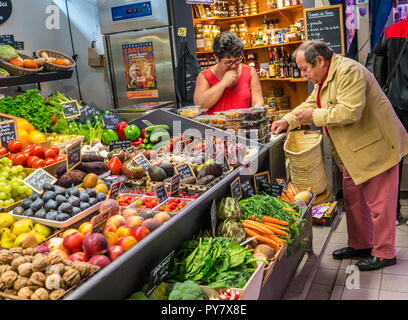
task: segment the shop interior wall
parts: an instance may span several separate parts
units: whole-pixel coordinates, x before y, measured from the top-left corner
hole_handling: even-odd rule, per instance
[[[103,54],[103,44],[99,26],[99,22],[96,4],[96,0],[49,0],[35,1],[35,6],[32,0],[13,1],[13,9],[11,17],[0,28],[0,34],[13,34],[16,41],[24,41],[25,47],[23,53],[32,54],[35,50],[43,48],[57,50],[72,56],[74,53],[78,55],[77,66],[71,79],[67,79],[50,82],[41,83],[42,92],[46,93],[54,90],[58,90],[75,99],[81,99],[88,102],[92,101],[101,107],[109,107],[109,100],[107,94],[107,84],[104,78],[104,68],[93,68],[88,66],[88,50],[92,41],[96,39],[96,49]],[[14,96],[18,94],[17,87],[0,89],[3,94]],[[47,22],[56,22],[52,17],[59,17],[59,24],[55,29],[47,28]],[[72,33],[72,43],[71,40],[66,7],[68,6]],[[36,87],[35,85],[26,85],[21,88],[25,90]]]

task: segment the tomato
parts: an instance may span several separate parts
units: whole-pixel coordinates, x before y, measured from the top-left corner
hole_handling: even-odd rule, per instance
[[[53,159],[57,162],[59,162],[65,160],[65,156],[63,155],[58,155]]]
[[[56,163],[55,159],[51,158],[52,157],[47,157],[44,161],[44,165],[47,166],[51,165]]]
[[[107,165],[110,170],[112,175],[120,175],[122,172],[122,163],[118,157],[112,157],[109,161]]]
[[[32,147],[32,155],[34,155],[40,158],[42,158],[44,153],[44,149],[42,145],[40,144],[34,144]]]
[[[8,146],[8,150],[13,153],[17,153],[21,152],[23,145],[21,141],[17,140],[13,140],[9,142]]]
[[[20,152],[16,154],[13,160],[13,165],[17,165],[26,166],[27,159],[28,157],[24,154]]]
[[[8,150],[4,147],[0,147],[0,155],[4,155],[8,153]]]
[[[50,148],[49,147],[44,150],[44,157],[45,159],[50,158],[55,158],[57,155],[56,151],[54,150],[56,149]]]
[[[42,168],[44,165],[44,160],[39,158],[40,159],[35,160],[32,165],[32,168],[38,169],[36,168]]]
[[[12,160],[13,160],[16,154],[14,153],[10,153],[8,156],[9,159]]]
[[[59,151],[60,151],[58,147],[54,145],[49,146],[47,149],[51,149],[55,151],[57,157],[58,154],[59,156]]]
[[[27,163],[27,167],[31,168],[33,167],[33,163],[41,158],[37,157],[38,156],[30,156],[29,158],[28,156]]]

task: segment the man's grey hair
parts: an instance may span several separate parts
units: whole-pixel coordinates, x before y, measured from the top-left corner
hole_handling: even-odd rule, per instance
[[[306,62],[310,64],[314,67],[316,64],[317,58],[318,56],[322,56],[325,61],[329,61],[332,57],[334,53],[332,49],[330,49],[326,43],[321,41],[307,41],[303,43],[293,52],[292,56],[295,61],[296,57],[299,52],[304,52],[305,60]]]

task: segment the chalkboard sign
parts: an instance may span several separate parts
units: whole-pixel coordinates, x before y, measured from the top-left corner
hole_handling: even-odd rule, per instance
[[[9,121],[0,122],[0,136],[1,146],[2,146],[8,149],[8,143],[13,140],[17,140],[18,138],[16,127],[16,121],[14,120],[7,120]]]
[[[212,203],[210,214],[211,219],[212,233],[212,234],[215,239],[216,235],[216,227],[217,221],[216,213],[217,211],[215,198]]]
[[[174,175],[171,179],[170,186],[170,196],[172,197],[178,195],[179,191],[180,184],[181,180],[181,176],[180,174],[176,174],[178,175]]]
[[[11,15],[12,11],[12,4],[11,0],[3,0],[1,1],[0,2],[0,24],[2,24],[8,20]]]
[[[122,180],[119,180],[119,181],[112,183],[111,187],[110,185],[109,195],[109,199],[114,199],[115,201],[118,197],[119,196],[122,183]]]
[[[43,169],[39,168],[23,180],[23,183],[30,187],[32,189],[39,194],[43,194],[43,186],[47,183],[54,184],[57,180],[57,179]]]
[[[268,186],[268,190],[267,194],[272,196],[277,197],[282,195],[283,187],[281,185],[275,184],[271,184]],[[261,189],[262,191],[262,187],[261,185]]]
[[[173,250],[168,256],[159,263],[156,267],[152,269],[149,276],[148,287],[146,294],[148,296],[166,279],[172,270],[173,266],[174,258],[175,251]]]
[[[136,153],[136,147],[134,146],[132,146],[127,149],[126,150],[126,151],[130,157],[133,157]]]
[[[165,202],[168,198],[167,192],[165,187],[164,183],[162,183],[154,188],[154,190],[156,194],[157,198],[158,198],[160,203],[163,202]]]
[[[223,173],[230,171],[232,169],[225,154],[216,159],[216,163],[222,164],[223,169]]]
[[[14,42],[14,35],[10,34],[2,34],[4,35],[0,35],[0,45],[9,45],[13,46]]]
[[[12,120],[12,119],[16,119],[16,117],[6,114],[0,113],[0,122]]]
[[[194,172],[189,163],[183,163],[176,166],[175,167],[176,172],[180,174],[182,179],[190,177],[192,177],[196,178]]]
[[[78,141],[78,142],[67,146],[66,149],[66,155],[67,155],[66,159],[67,171],[70,171],[80,164],[82,159],[81,150],[82,141]]]
[[[260,188],[259,188],[262,181],[269,183],[270,183],[270,178],[269,171],[265,171],[254,175],[254,184],[257,195]]]
[[[243,195],[244,198],[248,198],[254,195],[254,190],[251,184],[251,181],[249,180],[247,180],[241,183],[241,187]]]
[[[95,104],[91,103],[85,106],[80,109],[81,114],[80,117],[80,121],[82,122],[89,118],[90,119],[95,115],[100,116],[101,114],[100,110],[99,110]]]
[[[113,151],[115,149],[121,149],[125,151],[131,147],[131,140],[125,139],[126,140],[122,140],[110,141],[109,144],[109,151]]]
[[[111,129],[116,130],[116,125],[123,121],[119,113],[105,113],[102,115],[105,127],[105,129]]]
[[[239,201],[242,197],[242,192],[240,179],[238,176],[230,185],[231,190],[231,194],[233,198],[237,201]]]
[[[25,46],[24,45],[24,41],[15,41],[13,45],[13,47],[17,50],[24,50]]]
[[[325,42],[334,52],[341,55],[345,55],[344,34],[343,12],[342,5],[337,5],[320,7],[305,9],[304,11],[304,15],[306,34],[306,40],[317,40]]]
[[[146,173],[148,172],[148,168],[149,168],[151,164],[150,163],[147,159],[143,154],[141,154],[137,156],[132,159],[140,166],[144,168]]]
[[[104,211],[93,217],[92,218],[90,221],[90,222],[92,225],[91,233],[102,233],[106,222],[112,214],[112,210],[110,209],[108,209]]]
[[[80,116],[81,112],[79,108],[79,106],[77,100],[72,100],[70,101],[69,101],[61,103],[61,104],[63,107],[63,114],[64,118],[69,119]]]

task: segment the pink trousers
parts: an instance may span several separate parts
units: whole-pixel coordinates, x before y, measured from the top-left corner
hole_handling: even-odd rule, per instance
[[[371,255],[379,258],[390,259],[396,256],[395,244],[396,228],[396,215],[398,184],[398,173],[399,163],[388,170],[359,185],[355,185],[346,169],[343,170],[343,194],[346,213],[348,237],[348,246],[356,249],[373,248]]]

